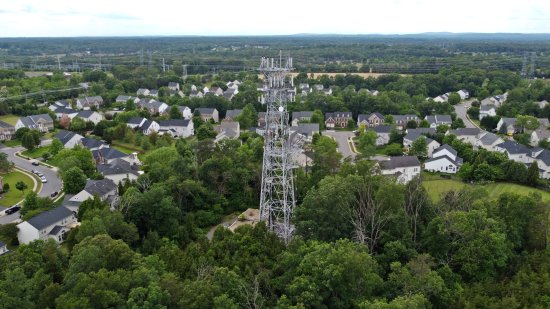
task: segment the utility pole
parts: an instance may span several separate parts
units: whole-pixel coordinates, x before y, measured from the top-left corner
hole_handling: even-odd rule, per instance
[[[259,69],[260,73],[264,75],[264,81],[268,87],[265,93],[265,100],[267,104],[265,135],[260,203],[260,220],[266,222],[268,228],[282,238],[287,245],[290,240],[294,229],[291,219],[295,204],[293,169],[297,167],[293,158],[299,151],[297,145],[299,141],[298,135],[290,136],[289,115],[286,103],[291,100],[289,74],[293,70],[292,58],[288,57],[283,64],[282,54],[277,58],[262,58]]]

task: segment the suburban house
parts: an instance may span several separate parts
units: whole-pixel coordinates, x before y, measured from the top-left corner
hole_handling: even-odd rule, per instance
[[[394,121],[394,123],[399,130],[402,130],[406,128],[409,121],[415,121],[418,125],[420,121],[420,120],[417,115],[408,114],[406,115],[392,115],[392,117]]]
[[[142,117],[132,117],[126,122],[127,126],[133,129],[135,129],[141,126],[147,119]]]
[[[534,147],[538,146],[541,141],[550,141],[550,130],[546,129],[538,129],[531,132],[530,141],[530,145]]]
[[[464,100],[469,98],[469,91],[465,90],[466,89],[462,89],[458,91],[457,90],[457,94],[460,96],[461,100]]]
[[[131,100],[135,103],[137,103],[139,100],[139,98],[131,96],[123,95],[119,95],[115,100],[116,103],[125,103],[129,100]]]
[[[377,126],[382,125],[385,123],[385,119],[383,115],[377,112],[375,112],[368,115],[364,114],[360,114],[358,117],[357,126],[360,127],[363,125],[366,127],[373,127]]]
[[[332,129],[337,127],[342,128],[343,128],[347,127],[349,120],[353,120],[351,112],[334,112],[332,113],[326,113],[325,116],[325,125],[327,129]]]
[[[235,121],[237,121],[237,117],[241,115],[242,111],[242,109],[234,109],[230,110],[227,110],[226,113],[224,120]]]
[[[432,157],[425,162],[424,166],[425,170],[433,172],[451,173],[452,174],[456,173],[459,169],[463,162],[462,158],[457,156],[457,151],[450,146],[446,144],[433,151]]]
[[[430,128],[436,128],[441,125],[445,125],[450,126],[452,122],[451,116],[449,115],[434,115],[432,116],[427,116],[426,115],[425,120],[429,122]]]
[[[300,83],[298,87],[298,89],[300,89],[301,94],[305,96],[307,93],[311,92],[311,89],[309,84],[305,83]]]
[[[149,96],[150,93],[149,89],[143,88],[139,88],[136,93],[139,96]]]
[[[541,100],[543,101],[535,102],[538,106],[541,110],[542,109],[548,105],[550,103],[546,100]]]
[[[80,118],[85,121],[88,122],[88,121],[94,123],[94,125],[95,125],[101,121],[102,119],[103,121],[103,116],[97,112],[90,110],[81,110],[83,111],[79,111],[74,117]]]
[[[482,131],[478,137],[478,140],[475,142],[474,147],[478,149],[481,148],[485,149],[489,151],[495,151],[495,146],[504,142],[504,140],[497,135],[493,133]]]
[[[532,161],[531,154],[532,150],[523,145],[511,140],[508,140],[504,142],[495,146],[495,151],[501,152],[507,155],[508,159],[512,160],[516,162],[525,163],[531,163]]]
[[[140,131],[145,135],[149,135],[160,131],[160,124],[153,120],[146,120],[136,129]]]
[[[471,144],[472,146],[475,145],[476,141],[478,140],[478,136],[481,132],[482,131],[478,128],[459,128],[459,129],[447,131],[445,135],[454,135],[456,136],[458,140]]]
[[[166,103],[157,101],[153,99],[142,99],[136,104],[138,108],[147,110],[150,114],[163,114],[167,113],[168,106]]]
[[[389,175],[397,177],[397,182],[402,183],[406,183],[410,181],[415,177],[419,175],[421,170],[421,164],[416,156],[401,156],[399,157],[390,157],[389,160],[379,161],[378,162],[380,169],[382,175]]]
[[[312,117],[313,113],[312,111],[300,111],[298,112],[292,112],[292,117],[291,126],[298,126],[299,123],[304,122],[310,122]]]
[[[15,128],[14,126],[3,121],[0,121],[0,140],[10,140],[14,137],[15,133]]]
[[[238,89],[238,88],[242,83],[242,82],[238,80],[233,80],[235,81],[230,81],[226,83],[226,86],[229,88]]]
[[[222,140],[227,138],[234,139],[239,138],[240,134],[240,126],[239,122],[230,120],[223,120],[218,128],[217,127],[218,134],[215,138],[215,142],[218,142]]]
[[[132,181],[137,180],[139,174],[138,170],[137,165],[133,165],[126,161],[121,159],[114,159],[111,163],[107,164],[103,164],[97,165],[97,170],[103,175],[105,179],[109,179],[113,181],[117,185],[122,182],[128,181]]]
[[[76,103],[76,107],[79,109],[89,109],[93,107],[98,108],[102,106],[104,102],[102,97],[100,96],[93,96],[91,97],[86,97],[77,99]]]
[[[500,133],[509,135],[510,136],[517,132],[518,131],[515,127],[516,118],[501,118],[497,124],[496,130]]]
[[[407,133],[404,137],[403,142],[403,146],[408,150],[411,146],[414,141],[421,136],[431,135],[435,135],[436,134],[436,130],[432,128],[418,128],[414,129],[407,129],[406,132]]]
[[[48,107],[51,111],[54,111],[59,108],[66,108],[70,109],[72,108],[70,103],[66,100],[58,100],[60,101],[56,101]]]
[[[159,127],[158,133],[163,134],[167,133],[174,137],[180,137],[185,138],[194,135],[194,125],[192,119],[171,119],[169,120],[162,120],[158,121]]]
[[[60,107],[55,110],[54,111],[55,114],[57,119],[62,119],[65,117],[67,117],[72,120],[78,113],[79,111],[74,109],[62,107]]]
[[[222,96],[223,94],[223,89],[219,87],[215,86],[214,86],[209,89],[210,90],[205,91],[205,93],[212,94],[216,96]]]
[[[80,135],[70,131],[64,130],[59,130],[55,137],[61,141],[61,142],[64,146],[64,148],[74,148],[74,146],[79,145],[83,137],[83,136]]]
[[[0,256],[8,252],[9,252],[9,251],[6,244],[4,242],[0,241]]]
[[[191,119],[193,116],[193,114],[190,108],[186,106],[177,106],[177,107],[181,114],[184,119]]]
[[[311,142],[312,138],[315,133],[319,134],[320,130],[319,125],[318,123],[298,123],[298,125],[296,126],[292,126],[289,130],[296,132],[301,135],[305,137],[305,140]]]
[[[117,149],[108,147],[109,148],[101,148],[93,150],[92,149],[92,154],[94,159],[96,162],[96,164],[108,164],[112,162],[116,159],[123,158],[127,158],[129,155],[118,150]]]
[[[192,91],[190,92],[189,97],[193,98],[194,97],[201,98],[205,95],[200,91],[194,90],[190,90]]]
[[[109,145],[104,142],[97,139],[85,137],[80,140],[80,145],[85,148],[93,152],[95,150],[101,149],[104,148],[109,148]]]
[[[238,89],[232,88],[227,88],[223,93],[223,97],[228,100],[231,101],[236,94],[238,94]]]
[[[20,118],[17,122],[15,126],[16,131],[21,128],[26,127],[30,129],[35,129],[41,132],[47,132],[54,129],[53,119],[51,118],[49,114],[41,114],[37,115],[33,115]]]
[[[69,201],[72,206],[78,209],[78,205],[86,200],[91,199],[95,196],[98,196],[101,201],[106,201],[109,205],[113,206],[116,201],[118,197],[118,186],[113,180],[106,178],[99,180],[94,180],[88,179],[84,189],[70,198]]]
[[[51,238],[59,243],[63,242],[68,231],[77,225],[77,220],[74,212],[63,206],[60,206],[50,210],[39,214],[26,221],[20,223],[16,226],[19,230],[17,235],[20,244],[27,244],[36,240],[46,240]]]
[[[205,122],[212,120],[213,120],[214,123],[218,123],[219,121],[219,113],[217,109],[215,108],[197,108],[196,111],[198,111],[202,118]]]
[[[180,84],[177,82],[169,82],[168,85],[168,89],[171,91],[180,91]]]
[[[435,102],[441,103],[448,102],[448,97],[450,93],[444,93],[446,94],[440,95],[438,96],[433,99],[434,103]]]
[[[490,104],[486,105],[482,105],[480,106],[479,117],[480,122],[484,117],[489,116],[493,117],[496,116],[496,108],[494,105]]]
[[[543,149],[545,150],[539,151],[533,155],[532,153],[532,155],[537,162],[540,174],[540,177],[546,179],[550,178],[550,150],[549,150]]]
[[[372,130],[376,133],[377,137],[376,142],[376,146],[380,146],[389,144],[391,129],[392,131],[392,126],[388,125],[380,125],[374,127],[368,130]]]

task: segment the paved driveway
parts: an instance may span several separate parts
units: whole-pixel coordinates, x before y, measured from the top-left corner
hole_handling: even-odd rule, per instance
[[[37,194],[42,197],[49,197],[51,193],[56,192],[54,191],[60,192],[62,184],[61,180],[58,176],[57,171],[50,168],[42,165],[38,166],[34,166],[30,163],[34,160],[28,160],[15,156],[16,152],[24,150],[24,148],[20,147],[1,147],[4,145],[0,145],[1,149],[0,150],[8,155],[8,159],[14,163],[18,167],[29,172],[34,169],[40,171],[46,178],[48,183],[43,183],[40,192]],[[19,212],[13,214],[8,216],[4,216],[0,217],[0,224],[8,223],[18,218],[19,216]],[[0,207],[0,211],[2,211],[4,207]]]
[[[338,145],[338,150],[341,154],[342,152],[343,159],[349,157],[353,159],[355,159],[356,154],[352,151],[348,142],[348,139],[354,136],[355,136],[353,132],[347,131],[337,131],[327,130],[322,132],[322,135],[329,136],[335,139]]]
[[[469,119],[467,116],[467,111],[470,107],[473,100],[468,100],[466,101],[461,103],[454,106],[455,111],[457,115],[457,117],[462,119],[467,129],[468,128],[477,128]]]

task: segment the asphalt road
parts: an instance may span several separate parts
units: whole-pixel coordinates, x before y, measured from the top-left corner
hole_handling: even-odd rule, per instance
[[[468,128],[478,128],[468,119],[467,115],[467,111],[470,107],[473,100],[468,100],[454,106],[455,111],[457,115],[457,117],[462,119],[467,129]]]
[[[336,141],[338,145],[338,151],[343,154],[342,155],[343,159],[350,157],[353,159],[355,159],[356,154],[352,151],[350,147],[348,142],[348,138],[353,137],[355,133],[348,131],[336,131],[328,130],[322,132],[322,135],[333,137]]]
[[[37,194],[42,197],[49,197],[54,191],[60,192],[62,185],[61,179],[58,176],[56,171],[48,167],[42,165],[38,166],[34,166],[30,163],[34,160],[28,160],[15,156],[16,152],[24,150],[24,148],[20,147],[3,147],[3,145],[0,145],[1,149],[0,150],[8,155],[8,159],[14,163],[18,167],[31,173],[31,170],[37,170],[43,174],[47,178],[47,183],[43,183],[40,192]],[[0,216],[0,225],[11,222],[19,217],[19,212],[10,215],[4,216]],[[0,206],[0,211],[2,214],[3,207]]]

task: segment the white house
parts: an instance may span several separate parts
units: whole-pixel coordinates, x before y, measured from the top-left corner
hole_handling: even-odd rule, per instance
[[[136,93],[139,96],[148,96],[150,93],[149,89],[143,88],[139,88]]]
[[[390,157],[389,160],[379,161],[378,162],[380,169],[382,175],[389,175],[396,176],[399,183],[406,183],[408,182],[420,174],[421,166],[420,162],[416,156],[403,156],[399,157]]]
[[[500,133],[509,135],[510,136],[517,132],[518,131],[515,127],[516,118],[503,118],[505,117],[501,118],[497,124],[496,130]]]
[[[143,125],[144,122],[148,120],[147,119],[142,117],[132,117],[126,122],[127,126],[133,129],[135,129]]]
[[[73,211],[70,210],[63,206],[58,207],[53,209],[39,214],[26,221],[16,225],[19,230],[17,235],[20,244],[27,244],[36,240],[46,240],[50,238],[54,239],[56,242],[60,243],[64,241],[66,233],[71,229],[77,225],[77,220]]]
[[[122,182],[128,181],[132,181],[137,180],[139,174],[138,170],[137,165],[133,165],[126,161],[121,159],[116,159],[108,164],[101,164],[97,165],[97,170],[103,175],[105,179],[109,179],[113,181],[117,185]]]
[[[180,137],[185,138],[194,135],[194,127],[192,119],[172,119],[168,120],[160,120],[158,124],[159,124],[159,134],[169,134],[174,137]]]
[[[83,110],[79,112],[73,117],[75,117],[80,118],[87,122],[88,121],[92,122],[95,125],[104,119],[102,115],[97,112],[90,110]]]
[[[80,143],[83,138],[84,137],[80,135],[70,131],[63,130],[59,130],[55,137],[59,139],[64,146],[64,148],[74,148],[74,146],[79,145],[80,145]]]
[[[93,199],[95,195],[102,201],[108,202],[112,207],[118,198],[118,186],[112,179],[106,178],[99,180],[94,180],[88,179],[84,189],[78,193],[64,201],[65,206],[75,212],[77,212],[80,204],[86,200]]]
[[[457,152],[453,148],[448,145],[444,145],[434,150],[431,158],[426,161],[424,166],[425,170],[435,172],[449,173],[453,174],[457,172],[462,164],[463,160],[457,156]]]
[[[494,105],[490,104],[488,105],[482,105],[480,106],[479,117],[480,122],[484,117],[489,116],[493,117],[496,116],[496,109]]]
[[[421,136],[431,135],[435,135],[436,134],[436,130],[432,128],[417,128],[415,129],[408,129],[406,130],[406,134],[403,139],[403,146],[408,150],[411,146],[414,141]]]
[[[138,130],[142,132],[145,135],[149,135],[160,131],[160,124],[153,120],[147,120],[141,124],[142,125],[138,127]]]
[[[547,179],[549,179],[550,177],[550,150],[545,149],[533,154],[532,155],[536,161],[540,172],[540,177]]]
[[[461,100],[464,100],[469,98],[469,91],[465,90],[466,89],[462,89],[458,91],[457,90],[457,94],[460,96]]]
[[[495,151],[501,152],[507,155],[508,159],[512,160],[516,162],[525,163],[530,163],[533,161],[531,156],[532,150],[531,150],[525,146],[518,143],[514,141],[508,140],[504,142],[495,146]]]
[[[486,131],[482,131],[478,136],[478,140],[475,142],[474,147],[478,149],[481,148],[485,149],[489,151],[495,151],[495,146],[504,142],[504,140],[497,135]]]
[[[435,102],[441,103],[448,102],[448,99],[449,93],[444,93],[446,94],[440,95],[438,96],[433,99],[434,103]]]
[[[215,139],[215,142],[218,142],[224,139],[229,138],[238,138],[240,135],[240,126],[239,122],[235,121],[227,120],[223,120],[218,128],[217,127],[218,134]]]
[[[377,136],[376,142],[376,146],[379,146],[386,145],[389,143],[392,126],[386,125],[379,125],[369,129],[369,130],[373,130],[376,134]]]
[[[86,97],[77,99],[76,104],[76,105],[78,109],[83,109],[87,110],[93,107],[98,108],[102,106],[104,102],[102,97],[100,96],[95,96],[91,97]]]
[[[445,125],[449,126],[452,124],[452,120],[450,115],[434,115],[432,116],[427,116],[426,115],[425,120],[427,120],[430,125],[430,128],[434,128],[434,129],[441,125]]]
[[[534,147],[538,146],[541,141],[550,141],[550,130],[544,129],[538,129],[531,132],[530,141],[530,145]]]
[[[206,122],[213,120],[214,123],[218,123],[219,121],[219,113],[217,109],[215,108],[197,108],[196,111],[200,114],[202,119]]]
[[[445,135],[454,135],[456,136],[458,140],[462,141],[471,145],[475,145],[476,142],[481,131],[479,128],[459,128],[459,129],[447,131]]]
[[[177,106],[177,107],[181,114],[184,119],[191,119],[193,116],[193,114],[190,108],[186,106]]]
[[[292,117],[291,126],[299,126],[297,125],[301,122],[310,122],[312,117],[313,113],[312,111],[300,111],[298,112],[292,112]]]

